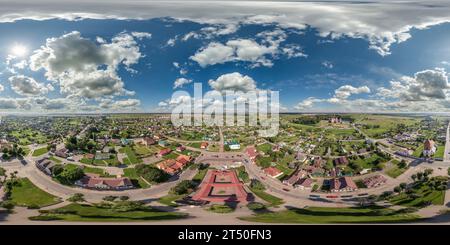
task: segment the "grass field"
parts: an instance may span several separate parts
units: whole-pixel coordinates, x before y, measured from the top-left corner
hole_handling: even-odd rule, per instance
[[[129,178],[132,180],[133,184],[138,185],[137,187],[143,188],[147,188],[151,186],[139,176],[137,174],[134,168],[127,168],[125,169],[124,170],[124,176]]]
[[[434,205],[443,205],[445,200],[445,191],[437,190],[432,189],[431,185],[428,181],[424,183],[421,183],[417,185],[412,189],[415,196],[412,196],[405,193],[401,193],[389,199],[392,204],[405,206],[410,207],[421,207],[424,203],[429,202]]]
[[[162,197],[158,199],[158,202],[165,205],[173,207],[177,207],[178,206],[174,201],[181,199],[187,195],[179,195],[169,194],[167,195]]]
[[[20,206],[27,206],[42,207],[52,205],[61,202],[57,197],[50,194],[40,189],[36,186],[27,178],[19,179],[19,186],[14,186],[12,191],[11,198],[13,202]]]
[[[53,210],[49,213],[42,213],[38,216],[30,217],[31,220],[51,220],[74,221],[92,221],[109,222],[132,221],[146,221],[169,220],[185,218],[188,216],[184,213],[170,212],[164,212],[149,208],[146,210],[142,210],[119,212],[113,209],[101,208],[89,205],[73,204],[66,205],[67,206]]]
[[[389,176],[393,178],[396,178],[405,172],[408,168],[409,167],[403,168],[401,168],[398,166],[399,162],[398,160],[392,160],[391,163],[392,166],[384,171]]]
[[[250,188],[253,193],[260,198],[265,201],[269,203],[270,206],[277,206],[283,204],[284,202],[282,199],[269,194],[264,191],[255,189],[256,188]]]
[[[37,157],[43,155],[48,152],[48,151],[47,147],[42,147],[44,148],[40,148],[35,150],[34,151],[32,155],[33,157]]]
[[[240,219],[254,222],[277,223],[310,223],[314,224],[333,223],[392,223],[413,222],[418,220],[421,218],[415,215],[402,213],[390,209],[379,207],[353,208],[338,208],[316,207],[310,207],[303,209],[292,209],[284,211],[257,214],[247,217],[241,217]]]
[[[130,165],[131,164],[137,164],[142,162],[142,160],[136,156],[136,155],[132,148],[128,146],[127,146],[125,147],[124,147],[119,150],[121,153],[125,153],[127,157],[124,160],[124,164]]]

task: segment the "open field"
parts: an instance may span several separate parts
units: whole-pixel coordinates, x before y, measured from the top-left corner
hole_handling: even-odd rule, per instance
[[[270,212],[258,214],[248,217],[241,217],[242,220],[257,222],[274,223],[303,223],[305,224],[310,223],[314,224],[341,223],[395,223],[414,222],[420,220],[420,217],[415,215],[401,213],[401,212],[379,207],[357,208],[337,208],[315,207],[311,207],[303,209],[297,209],[293,208],[290,210],[275,212]]]
[[[18,186],[14,186],[11,195],[11,200],[15,203],[20,206],[35,207],[42,207],[52,205],[61,202],[58,198],[40,189],[33,184],[28,178],[23,178],[19,180]]]

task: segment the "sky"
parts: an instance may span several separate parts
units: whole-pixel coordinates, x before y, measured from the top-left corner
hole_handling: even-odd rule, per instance
[[[15,1],[0,0],[0,114],[29,113],[165,112],[169,112],[180,103],[193,99],[175,95],[174,91],[184,91],[193,95],[194,83],[201,83],[204,94],[223,94],[227,91],[253,92],[278,91],[280,96],[279,109],[283,112],[450,112],[450,86],[447,73],[450,69],[450,2],[437,0],[404,2],[382,1],[337,1],[313,2],[291,1],[163,1],[142,0],[125,3],[116,0],[90,1],[35,1],[31,4],[23,0]],[[205,105],[214,104],[214,100],[204,100]]]

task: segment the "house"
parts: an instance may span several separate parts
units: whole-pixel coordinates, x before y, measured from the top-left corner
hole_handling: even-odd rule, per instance
[[[209,145],[208,142],[202,142],[200,146],[200,149],[207,149],[208,145]]]
[[[68,150],[64,148],[61,149],[56,151],[55,154],[57,156],[63,158],[67,158],[68,156],[67,151],[68,153]]]
[[[364,185],[368,188],[373,188],[382,185],[386,183],[387,179],[381,175],[376,175],[364,179],[363,181]]]
[[[342,157],[339,157],[335,159],[334,159],[333,163],[334,161],[335,166],[346,165],[348,165],[349,161],[348,160],[345,156],[340,156]]]
[[[156,141],[152,138],[148,137],[144,137],[144,139],[143,137],[140,143],[145,146],[148,146],[156,144]]]
[[[301,152],[297,152],[296,157],[295,157],[297,161],[298,161],[301,163],[307,162],[305,161],[308,159],[307,155]]]
[[[39,169],[46,174],[50,176],[52,175],[52,169],[56,164],[51,161],[47,158],[42,158],[44,159],[37,160],[35,163],[37,168]]]
[[[182,152],[186,150],[186,147],[181,145],[182,146],[178,146],[176,149],[177,152]]]
[[[349,192],[358,190],[358,188],[354,182],[350,177],[341,177],[339,178],[335,178],[331,180],[330,181],[330,191],[333,192]]]
[[[322,165],[323,161],[321,157],[315,157],[313,161],[313,166],[316,168],[320,168]]]
[[[228,145],[231,150],[239,150],[241,147],[239,143],[232,143],[234,144],[230,144]]]
[[[295,187],[297,183],[300,179],[305,177],[308,174],[303,170],[298,170],[292,175],[290,177],[283,181],[283,183],[288,185],[293,186]]]
[[[95,160],[105,160],[110,159],[110,155],[109,153],[105,153],[103,152],[97,151],[95,155]]]
[[[131,142],[130,140],[125,138],[121,138],[121,140],[120,141],[123,146],[129,145]]]
[[[161,157],[167,155],[171,153],[171,149],[167,148],[163,148],[165,149],[160,150],[157,155]]]
[[[425,139],[424,146],[423,154],[426,158],[427,157],[431,156],[435,154],[436,150],[435,142],[433,140],[429,139],[427,139],[426,141]]]
[[[341,118],[337,117],[332,117],[330,118],[329,118],[328,122],[330,123],[334,123],[332,124],[337,123],[342,123],[342,122]]]
[[[158,143],[159,146],[164,147],[168,146],[170,144],[165,140],[159,140]]]
[[[184,155],[181,155],[177,157],[176,160],[172,159],[168,159],[157,164],[156,165],[157,168],[164,171],[165,172],[172,175],[182,170],[191,160],[192,159],[188,156]]]
[[[88,154],[84,154],[84,158],[91,160],[93,160],[95,157],[95,155],[90,153],[86,153]]]
[[[134,188],[134,187],[130,179],[126,177],[110,178],[112,177],[101,177],[97,174],[86,174],[83,178],[75,182],[75,185],[77,185],[81,187],[90,189],[107,190],[124,190]]]
[[[256,158],[258,154],[257,155],[257,151],[255,147],[254,146],[250,146],[252,147],[248,147],[246,150],[246,153],[248,156],[250,160],[254,162],[254,161]]]
[[[302,178],[297,182],[296,187],[297,187],[302,190],[306,190],[311,189],[314,183],[313,179],[309,178]]]
[[[191,162],[192,158],[190,156],[184,155],[179,155],[176,159],[176,161],[182,163],[183,166],[186,165]]]
[[[283,172],[278,169],[274,167],[269,167],[267,168],[263,169],[264,173],[273,178],[276,178],[284,174],[283,173]]]

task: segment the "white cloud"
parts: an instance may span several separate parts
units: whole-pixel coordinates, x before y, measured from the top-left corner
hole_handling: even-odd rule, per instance
[[[233,59],[234,52],[234,48],[216,42],[212,42],[206,47],[197,52],[194,56],[192,56],[189,58],[197,62],[201,67],[205,67],[209,65],[219,64],[224,63]]]
[[[288,58],[301,57],[306,57],[306,55],[302,53],[300,46],[293,44],[289,44],[285,46],[281,46],[281,43],[284,42],[287,36],[281,29],[276,29],[272,31],[265,31],[256,35],[257,38],[261,39],[260,43],[252,39],[233,39],[226,42],[225,44],[214,42],[196,52],[197,53],[189,58],[195,61],[202,67],[205,67],[209,65],[221,64],[226,62],[235,61],[243,61],[252,63],[253,68],[261,65],[271,67],[273,64],[270,58],[276,59],[278,54],[285,54]]]
[[[232,91],[240,91],[242,92],[255,91],[257,87],[256,86],[256,82],[250,77],[245,75],[245,76],[237,72],[232,72],[234,73],[230,73],[222,75],[215,80],[209,80],[209,85],[215,90],[219,92]]]
[[[25,96],[36,96],[46,94],[54,88],[50,85],[51,86],[46,86],[45,84],[38,82],[33,78],[22,75],[14,75],[16,76],[9,77],[8,81],[10,82],[12,90],[16,92],[17,94]]]
[[[131,32],[131,35],[134,37],[138,38],[140,40],[145,38],[150,39],[152,36],[152,34],[147,32]]]
[[[1,83],[0,85],[0,92],[3,92],[4,91],[4,87]]]
[[[183,87],[186,84],[192,83],[192,80],[190,79],[183,78],[179,78],[175,80],[174,83],[173,87],[174,89]]]
[[[436,68],[432,70],[426,70],[415,73],[414,77],[404,76],[397,81],[395,80],[390,82],[390,88],[382,87],[378,89],[378,96],[385,98],[392,98],[409,101],[421,101],[437,99],[446,99],[450,87],[447,74],[445,70],[440,68]]]
[[[346,99],[349,97],[353,94],[369,93],[371,92],[369,88],[367,86],[355,87],[354,87],[350,85],[344,85],[335,90],[335,97],[339,99]]]
[[[259,24],[268,24],[273,23],[285,28],[291,28],[304,29],[308,26],[316,28],[322,37],[339,38],[344,36],[367,39],[371,49],[375,50],[381,55],[389,55],[391,44],[403,42],[410,37],[409,31],[413,29],[423,29],[431,26],[450,21],[450,2],[442,0],[431,0],[424,4],[420,2],[398,2],[378,1],[367,3],[336,2],[262,1],[227,1],[220,3],[208,1],[183,1],[183,4],[174,4],[170,1],[141,1],[125,5],[115,0],[106,0],[99,3],[72,0],[66,1],[51,1],[51,4],[30,5],[26,0],[18,0],[10,3],[5,3],[6,6],[0,9],[0,22],[9,22],[22,19],[44,20],[53,18],[75,20],[82,18],[101,19],[145,19],[171,16],[179,20],[188,20],[203,23],[218,25],[233,25],[254,23]]]
[[[329,61],[324,61],[320,64],[326,68],[331,69],[334,67],[333,63]]]
[[[141,57],[137,44],[132,35],[125,33],[121,33],[111,39],[111,43],[102,43],[99,45],[89,39],[83,38],[79,32],[74,31],[57,38],[51,38],[47,39],[46,44],[34,52],[30,59],[30,68],[35,71],[42,69],[46,71],[45,75],[49,81],[59,82],[62,92],[72,96],[80,96],[88,98],[96,98],[104,96],[125,95],[132,95],[133,93],[124,89],[124,83],[117,73],[120,64],[129,69],[131,65],[136,64]]]

